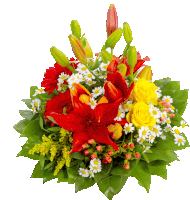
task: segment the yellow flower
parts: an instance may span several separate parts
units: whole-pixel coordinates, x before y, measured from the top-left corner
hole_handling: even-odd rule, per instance
[[[137,103],[133,104],[133,108],[131,107],[132,108],[127,115],[126,118],[129,123],[133,123],[136,127],[141,128],[143,126],[147,126],[151,127],[149,126],[154,126],[155,122],[156,124],[156,119],[153,118],[155,117],[152,117],[150,112],[149,111],[150,106],[145,103],[141,101],[142,102],[135,102]]]
[[[155,85],[154,83],[148,81],[144,78],[139,78],[139,79],[135,84],[132,94],[133,97],[135,101],[138,101],[136,102],[142,101],[148,104],[151,103],[154,105],[158,104],[157,103],[157,98],[156,89],[158,89]]]

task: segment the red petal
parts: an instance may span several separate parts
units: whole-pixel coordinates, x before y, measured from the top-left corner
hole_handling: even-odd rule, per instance
[[[111,140],[109,136],[109,133],[107,129],[106,125],[99,125],[95,126],[91,125],[90,127],[89,125],[88,133],[90,137],[96,141],[96,142],[110,145],[117,151],[119,150],[119,149],[118,145]]]
[[[141,59],[139,60],[137,60],[137,62],[134,68],[133,73],[134,73],[142,66],[145,61],[146,60]]]
[[[122,101],[122,99],[117,100],[116,102],[112,103],[106,103],[98,104],[95,108],[94,110],[95,116],[98,122],[102,123],[109,124],[114,122],[114,118],[116,117],[118,113],[118,109],[120,104]]]
[[[123,126],[125,126],[126,122],[127,123],[129,122],[124,118],[123,117],[121,121],[115,121],[115,123],[118,123],[122,125]]]
[[[105,89],[104,95],[108,100],[110,102],[114,102],[121,98],[123,98],[123,96],[122,92],[111,83],[112,82],[106,81],[104,85],[104,89]]]
[[[85,119],[78,115],[76,115],[73,111],[68,114],[65,115],[63,114],[52,113],[48,115],[53,118],[56,123],[61,127],[69,131],[77,131],[84,130],[86,126]]]
[[[87,132],[83,131],[78,132],[77,130],[77,132],[73,132],[73,149],[69,152],[70,154],[74,152],[78,152],[82,150],[83,149],[82,146],[83,144],[87,143],[89,139],[92,139],[88,136]]]
[[[125,91],[125,97],[124,95],[125,101],[129,99],[127,98],[129,98],[132,91],[134,87],[134,82],[133,82],[127,91],[126,93]]]

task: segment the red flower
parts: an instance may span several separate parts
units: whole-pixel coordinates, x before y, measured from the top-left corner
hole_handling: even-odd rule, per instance
[[[46,110],[44,114],[46,116],[43,118],[47,119],[47,123],[49,121],[51,121],[46,117],[49,116],[49,114],[53,112],[61,114],[63,113],[63,109],[66,108],[66,113],[68,113],[73,109],[70,93],[69,89],[67,89],[65,93],[61,93],[61,91],[59,94],[47,101],[45,109]],[[50,124],[53,126],[54,124],[55,123]]]
[[[68,114],[61,114],[53,113],[49,114],[55,121],[58,125],[67,130],[73,132],[73,148],[70,152],[70,153],[74,152],[78,152],[82,150],[83,149],[82,144],[87,143],[90,139],[94,139],[96,142],[111,145],[116,151],[120,149],[119,148],[116,143],[115,143],[110,139],[108,130],[107,129],[107,125],[111,123],[114,123],[114,119],[117,115],[118,111],[118,108],[122,100],[123,99],[120,99],[113,103],[105,103],[97,105],[94,110],[90,108],[90,106],[82,102],[75,98],[73,100],[74,109]]]
[[[46,69],[46,73],[45,74],[42,82],[41,83],[41,87],[45,87],[45,92],[49,90],[48,94],[51,94],[55,88],[56,90],[57,88],[58,78],[61,73],[63,72],[69,75],[72,75],[72,73],[67,67],[63,67],[61,66],[56,62],[54,65],[54,67],[50,67],[49,69]],[[75,69],[77,68],[78,64],[79,63],[75,64],[77,63],[74,64]],[[70,61],[77,61],[73,58],[71,58]],[[67,84],[66,80],[64,83],[65,84]],[[70,65],[73,66],[72,62]]]

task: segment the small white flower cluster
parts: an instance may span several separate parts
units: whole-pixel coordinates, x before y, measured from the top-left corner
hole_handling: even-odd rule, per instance
[[[36,89],[34,95],[32,96],[35,96],[39,94],[45,93],[44,89],[40,88],[42,89]]]
[[[63,71],[59,76],[57,86],[58,84],[58,89],[56,90],[61,91],[64,89],[64,82],[67,81],[68,77],[69,79],[69,75],[65,74]]]
[[[40,106],[41,102],[39,99],[35,98],[34,101],[33,99],[31,103],[32,107],[33,113],[35,113],[40,110]]]
[[[89,165],[90,170],[82,168],[79,168],[79,175],[81,175],[83,177],[87,177],[91,178],[94,177],[94,173],[98,173],[101,172],[102,167],[101,166],[101,161],[100,159],[96,159],[96,158],[90,161],[90,167]]]

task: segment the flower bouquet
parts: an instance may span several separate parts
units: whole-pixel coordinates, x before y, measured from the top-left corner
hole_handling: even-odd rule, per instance
[[[95,54],[95,60],[91,48],[86,38],[81,33],[81,29],[77,20],[70,21],[72,34],[68,36],[73,51],[76,57],[68,59],[66,55],[54,46],[49,50],[55,61],[54,67],[47,68],[40,89],[34,85],[30,89],[30,99],[22,99],[30,110],[19,110],[20,114],[24,119],[20,121],[14,126],[15,130],[28,139],[17,156],[23,156],[39,161],[36,165],[32,174],[31,178],[43,178],[43,183],[58,178],[58,182],[67,182],[75,185],[75,192],[92,187],[96,182],[101,192],[111,199],[120,191],[129,177],[135,177],[138,181],[139,185],[144,187],[149,193],[151,179],[151,175],[157,175],[165,179],[167,178],[167,171],[166,166],[178,159],[175,151],[190,147],[186,137],[177,127],[183,128],[187,125],[185,120],[181,117],[186,108],[188,95],[188,90],[180,90],[180,85],[178,81],[172,81],[168,78],[152,81],[153,74],[150,66],[144,64],[151,59],[147,56],[142,59],[140,54],[131,43],[133,39],[132,32],[128,23],[123,23],[123,28],[118,28],[118,19],[115,7],[112,3],[109,8],[106,21],[107,39],[100,52]],[[123,34],[126,46],[121,55],[117,57],[113,53],[113,49]]]

